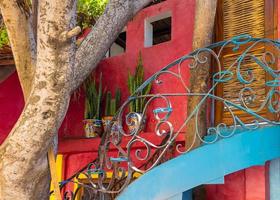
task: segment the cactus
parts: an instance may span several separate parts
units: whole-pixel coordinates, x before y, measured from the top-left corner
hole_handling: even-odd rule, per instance
[[[111,93],[109,90],[106,94],[105,110],[105,116],[109,116],[110,114],[111,99],[112,97],[111,98]]]
[[[114,116],[116,112],[120,105],[121,96],[121,92],[119,88],[117,88],[115,94],[115,98],[112,98],[112,95],[110,91],[108,91],[106,95],[105,110],[105,116]]]
[[[114,99],[111,100],[110,110],[110,114],[111,116],[115,115],[116,111],[116,100]]]
[[[96,119],[100,119],[101,121],[101,107],[102,91],[102,72],[99,77],[99,86],[97,100],[96,116]]]
[[[101,73],[99,77],[99,81],[98,92],[97,89],[96,90],[97,86],[95,79],[94,79],[91,77],[86,80],[84,84],[85,96],[85,111],[84,115],[85,119],[101,119],[101,108],[102,90],[102,75]]]
[[[116,108],[119,108],[121,104],[121,92],[120,88],[117,88],[115,94],[116,104]]]
[[[134,86],[135,82],[134,80],[134,76],[131,75],[129,71],[128,76],[128,87],[130,95],[132,95],[134,92],[135,91]],[[135,109],[135,101],[133,101],[129,104],[129,108],[130,112],[133,112]]]
[[[144,80],[144,69],[142,57],[141,53],[139,53],[139,55],[136,68],[135,73],[134,75],[131,75],[129,71],[128,76],[128,88],[131,96],[132,95],[133,96],[137,88],[141,86],[143,84]],[[140,98],[134,100],[130,103],[129,108],[130,112],[133,112],[142,113],[145,105],[146,103],[146,98]],[[149,94],[152,86],[151,82],[150,84],[149,84],[145,87],[139,95],[145,95]]]

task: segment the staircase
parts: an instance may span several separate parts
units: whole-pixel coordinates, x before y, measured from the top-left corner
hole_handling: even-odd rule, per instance
[[[246,131],[235,135],[229,138],[220,140],[213,144],[204,145],[188,153],[186,153],[163,164],[146,173],[141,177],[132,183],[119,195],[118,200],[127,200],[131,199],[136,200],[173,199],[177,196],[182,198],[182,193],[197,186],[204,184],[213,184],[222,183],[225,175],[253,166],[262,165],[267,161],[280,157],[280,129],[279,125],[274,127],[267,127],[261,128],[251,131]],[[195,162],[195,168],[193,165]]]
[[[280,157],[280,124],[279,119],[280,107],[279,98],[280,74],[275,53],[279,51],[280,43],[269,39],[252,38],[248,35],[241,35],[226,41],[213,44],[205,48],[199,49],[174,61],[157,72],[140,86],[132,96],[127,99],[107,128],[100,144],[98,159],[91,163],[73,177],[85,176],[89,184],[77,183],[83,188],[92,193],[92,199],[108,198],[122,200],[138,200],[191,199],[191,195],[188,191],[197,186],[204,184],[222,184],[225,175],[253,166],[262,165],[267,161]],[[187,150],[182,143],[176,143],[179,136],[186,128],[187,124],[193,119],[198,120],[197,115],[205,102],[215,113],[217,105],[222,105],[224,121],[220,121],[213,127],[209,128],[204,137],[201,136],[199,128],[194,131],[194,140],[190,142],[194,144],[196,140],[200,140],[201,145],[194,149],[191,145]],[[209,64],[209,68],[215,65],[216,71],[213,75],[211,87],[207,93],[192,93],[187,86],[184,79],[183,68],[196,68],[208,61],[201,56],[206,54],[213,60]],[[185,92],[174,92],[175,88],[169,88],[170,91],[146,95],[141,95],[150,82],[160,87],[162,83],[167,82],[176,78]],[[187,100],[187,96],[200,96],[201,100],[191,114],[187,116],[175,109],[182,102]],[[129,104],[137,99],[143,99],[147,101],[143,113],[127,113]],[[147,112],[152,112],[151,116],[156,124],[154,133],[144,133]],[[217,89],[233,85],[234,97],[217,95]],[[223,63],[224,58],[227,54],[234,55],[237,49],[242,52],[229,62]],[[269,46],[268,50],[257,54],[255,50],[259,45]],[[256,67],[258,73],[265,73],[266,80],[259,80],[259,75],[253,72]],[[171,116],[175,114],[182,117],[180,124]],[[266,93],[261,93],[255,88],[266,88]],[[171,98],[182,98],[174,104]],[[118,151],[113,154],[109,151],[112,147]],[[157,100],[161,100],[162,104],[152,104]],[[227,88],[227,95],[233,92]],[[77,191],[71,194],[75,198]],[[148,138],[156,138],[159,140],[155,141]],[[147,134],[155,136],[147,138]],[[66,180],[70,182],[74,180]]]

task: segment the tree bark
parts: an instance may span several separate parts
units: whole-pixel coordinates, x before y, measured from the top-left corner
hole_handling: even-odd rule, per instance
[[[128,22],[140,9],[149,4],[153,0],[137,0],[133,1],[125,0],[111,0],[104,13],[97,21],[91,32],[89,34],[87,38],[83,41],[76,54],[76,63],[73,72],[73,76],[72,91],[76,89],[85,79],[97,65],[104,56],[107,51],[123,29]]]
[[[217,0],[196,0],[195,19],[193,39],[193,50],[200,48],[205,47],[211,43],[214,25],[215,17],[216,10]],[[207,102],[203,103],[198,112],[198,118],[197,122],[194,114],[187,125],[186,135],[185,139],[186,143],[186,149],[190,150],[192,148],[199,146],[200,142],[196,132],[202,137],[206,134],[207,116],[206,117],[207,110],[206,103]],[[207,53],[200,53],[199,56],[200,58],[207,57],[207,63],[199,63],[195,68],[190,70],[190,84],[189,88],[191,93],[204,93],[208,91],[209,66],[210,66],[211,59]],[[188,117],[192,114],[198,104],[199,104],[203,97],[197,96],[189,96],[187,109]],[[197,125],[198,129],[197,131],[196,125]]]
[[[134,14],[152,0],[138,0],[134,1],[126,0],[111,0],[103,16],[81,46],[76,56],[74,51],[75,47],[74,39],[60,40],[62,34],[70,31],[74,28],[76,0],[39,0],[37,32],[37,52],[34,61],[36,61],[36,70],[33,76],[34,70],[28,63],[32,63],[32,43],[26,41],[34,36],[27,37],[29,29],[26,28],[28,20],[19,19],[23,17],[20,9],[15,6],[14,1],[0,0],[1,10],[5,12],[5,21],[10,24],[8,30],[12,45],[15,57],[18,56],[16,63],[20,77],[26,77],[20,80],[27,100],[23,112],[8,137],[0,147],[0,200],[7,200],[17,199],[26,200],[48,199],[49,183],[49,175],[47,157],[47,152],[61,124],[67,110],[71,92],[80,84],[103,57],[127,22]],[[20,56],[19,52],[28,51],[25,58]],[[16,31],[20,32],[24,31],[24,36],[15,34]],[[20,29],[22,24],[25,24],[22,31]],[[74,65],[75,57],[78,63]],[[30,72],[29,76],[26,71]],[[11,12],[15,12],[12,16]],[[30,91],[30,84],[32,87]]]
[[[32,62],[32,58],[35,58],[35,52],[31,50],[34,48],[35,41],[34,43],[33,38],[32,28],[25,13],[18,7],[16,0],[1,0],[0,3],[1,12],[4,20],[4,22],[7,28],[8,34],[10,41],[17,70],[20,82],[22,87],[25,100],[27,100],[31,90],[31,86],[34,74],[34,62]]]
[[[32,19],[31,17],[33,32],[34,36],[34,40],[37,44],[37,32],[38,16],[38,6],[39,4],[38,0],[32,0]]]
[[[75,1],[62,0],[58,1],[54,1],[41,0],[39,4],[38,35],[39,40],[38,43],[37,66],[32,89],[31,94],[19,119],[8,137],[1,146],[0,151],[0,189],[0,199],[7,200],[13,199],[30,200],[47,199],[49,188],[47,152],[54,137],[66,113],[70,96],[69,90],[70,76],[69,69],[73,68],[74,60],[74,51],[71,39],[63,43],[58,40],[60,34],[66,30],[71,30],[70,23],[74,11]]]

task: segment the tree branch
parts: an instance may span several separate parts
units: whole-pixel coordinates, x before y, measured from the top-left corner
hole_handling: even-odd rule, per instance
[[[204,47],[210,44],[212,40],[213,31],[216,11],[217,0],[196,0],[195,19],[193,39],[193,50]],[[187,150],[198,147],[201,142],[197,134],[199,134],[201,138],[205,135],[207,127],[207,101],[204,100],[204,103],[199,108],[197,116],[193,115],[190,119],[188,123],[186,128],[185,145]],[[190,70],[190,84],[189,88],[192,93],[205,93],[208,91],[209,69],[211,62],[211,56],[205,52],[201,52],[199,56],[207,59],[206,63],[198,63],[196,67]],[[192,115],[197,105],[204,99],[200,96],[189,96],[188,101],[187,110],[188,116]]]
[[[37,32],[38,16],[38,0],[32,0],[32,23],[34,36],[34,40],[37,41]]]
[[[74,67],[73,72],[72,91],[76,89],[86,78],[97,65],[104,56],[109,48],[114,41],[127,23],[137,12],[145,6],[149,4],[153,0],[138,0],[134,1],[128,0],[111,0],[108,5],[104,13],[98,20],[92,30],[82,43],[78,50],[76,54],[76,63]]]
[[[23,91],[25,100],[27,100],[31,90],[31,86],[33,78],[34,72],[34,65],[32,59],[35,59],[34,44],[32,29],[31,25],[28,20],[28,18],[25,13],[21,10],[17,4],[16,0],[2,0],[0,3],[1,12],[3,16],[4,22],[7,28],[9,38],[13,53],[16,66],[20,81]]]
[[[58,38],[62,32],[73,29],[72,19],[76,12],[76,0],[40,0],[38,14],[38,42],[36,70],[31,92],[27,102],[21,115],[8,137],[0,147],[0,200],[12,200],[16,199],[27,200],[45,200],[49,199],[48,192],[49,194],[48,164],[46,154],[65,116],[70,98],[68,85],[70,81],[69,73],[69,69],[73,68],[74,62],[74,46],[71,40],[61,42]]]
[[[65,31],[60,34],[59,39],[60,41],[64,42],[76,36],[81,32],[81,28],[78,26],[76,26],[76,27],[69,31]]]

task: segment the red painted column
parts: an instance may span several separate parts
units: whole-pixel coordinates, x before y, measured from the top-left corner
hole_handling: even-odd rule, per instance
[[[266,188],[266,167],[264,166],[254,166],[256,167],[252,167],[245,170],[245,177],[246,181],[245,186],[245,199],[248,200],[265,200],[266,198],[266,190],[270,189],[268,188]]]
[[[224,184],[216,185],[208,185],[206,186],[207,192],[207,200],[245,200],[245,170],[242,170],[229,175],[228,174],[225,178],[225,182]]]
[[[207,193],[207,200],[266,200],[268,196],[269,190],[269,186],[267,185],[266,174],[267,166],[256,166],[247,169],[236,172],[225,177],[225,184],[217,185],[206,185]]]

